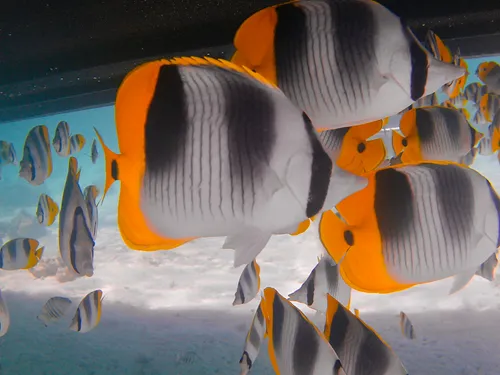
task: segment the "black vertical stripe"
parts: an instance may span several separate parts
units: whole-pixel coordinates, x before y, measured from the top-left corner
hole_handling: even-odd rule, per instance
[[[432,115],[431,111],[426,108],[416,108],[415,111],[415,115],[416,127],[419,139],[422,145],[433,141],[435,136],[435,120]]]
[[[238,294],[240,298],[242,304],[244,304],[246,301],[243,289],[241,284],[238,284],[237,291]]]
[[[331,291],[337,291],[338,287],[339,277],[339,270],[337,265],[330,261],[326,261],[325,264],[325,269],[327,281],[328,290]]]
[[[310,306],[314,303],[315,279],[315,275],[316,271],[314,269],[311,273],[311,274],[306,283],[307,293],[306,298],[306,302],[308,306]]]
[[[298,310],[294,307],[294,312],[298,315],[296,336],[294,338],[294,344],[292,357],[293,359],[293,368],[295,374],[312,374],[319,352],[319,348],[320,338],[312,325],[301,316]]]
[[[459,110],[450,108],[436,108],[440,113],[443,117],[446,129],[450,137],[450,139],[453,144],[457,144],[460,140],[461,130],[461,126],[460,122],[466,118]]]
[[[308,200],[306,210],[306,215],[309,218],[317,214],[323,207],[329,187],[332,170],[332,162],[315,133],[312,123],[308,116],[303,111],[302,115],[306,131],[309,137],[310,144],[312,148],[312,155],[311,176]]]
[[[263,326],[264,326],[265,323],[264,318],[261,307],[260,303],[259,305],[256,312],[256,316],[260,325]]]
[[[330,344],[334,350],[338,353],[342,353],[345,343],[346,339],[348,339],[348,334],[350,322],[349,316],[348,316],[346,311],[339,302],[337,310],[335,314],[332,318],[330,331],[330,335],[328,338]]]
[[[363,339],[359,346],[358,358],[354,361],[355,367],[353,374],[386,374],[391,362],[391,359],[387,348],[372,331],[364,327],[363,334]],[[357,324],[362,324],[359,320]]]
[[[273,340],[273,344],[274,348],[277,353],[277,355],[281,355],[282,344],[283,342],[284,324],[285,308],[282,301],[276,293],[273,300],[273,322],[272,326]]]
[[[151,183],[156,187],[157,179],[162,177],[165,172],[168,173],[168,169],[174,166],[178,161],[180,152],[183,148],[188,130],[187,106],[182,77],[180,71],[181,67],[174,65],[165,65],[160,68],[157,80],[154,94],[148,109],[145,127],[145,147],[146,175],[151,179]]]
[[[485,179],[489,189],[491,197],[494,203],[497,212],[498,218],[498,222],[499,226],[498,229],[497,248],[500,246],[500,200],[497,193],[489,181]]]
[[[261,339],[260,335],[257,331],[255,326],[253,324],[250,331],[249,341],[252,345],[253,347],[257,349],[260,347]]]
[[[401,25],[404,33],[406,36],[409,46],[411,62],[411,99],[415,101],[422,97],[424,94],[427,81],[429,62],[427,53],[419,43],[409,28],[401,20]]]

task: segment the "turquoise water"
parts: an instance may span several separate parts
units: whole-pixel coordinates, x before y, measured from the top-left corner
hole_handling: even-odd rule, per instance
[[[53,151],[53,174],[44,184],[34,187],[18,176],[18,167],[4,165],[0,185],[0,238],[5,242],[16,235],[37,238],[46,248],[43,261],[32,273],[25,271],[0,271],[0,288],[10,310],[11,325],[8,333],[0,339],[0,374],[69,375],[147,374],[158,375],[238,374],[240,358],[245,338],[257,301],[233,308],[231,304],[241,269],[232,269],[232,252],[220,249],[221,239],[202,240],[170,252],[141,253],[127,249],[121,240],[116,226],[116,212],[119,183],[111,188],[103,205],[99,207],[99,230],[96,243],[95,276],[79,280],[68,279],[56,261],[58,257],[57,232],[58,220],[47,229],[36,224],[35,213],[39,195],[44,192],[60,204],[68,166],[68,158],[61,158]],[[456,342],[456,325],[436,324],[443,316],[428,309],[415,315],[427,329],[419,346],[412,347],[402,339],[397,329],[397,319],[382,312],[384,303],[377,304],[371,295],[368,305],[375,308],[365,316],[401,357],[411,374],[430,374],[429,365],[443,375],[460,374],[456,370],[484,374],[500,365],[493,346],[484,346],[481,335],[487,335],[488,329],[483,326],[476,327],[473,336],[462,346]],[[62,120],[69,122],[71,134],[82,134],[86,139],[85,147],[76,156],[82,171],[80,182],[81,188],[93,184],[102,190],[104,179],[104,161],[102,149],[98,147],[100,155],[95,166],[90,160],[90,147],[95,135],[92,127],[97,128],[110,148],[117,151],[113,106],[0,124],[0,139],[13,142],[20,161],[26,134],[34,125],[47,125],[52,140],[57,123]],[[304,280],[314,265],[318,248],[310,231],[299,238],[272,241],[262,262],[263,286],[273,286],[285,295]],[[103,289],[105,295],[102,320],[97,328],[85,335],[71,331],[67,327],[82,296],[97,288]],[[46,328],[35,318],[45,301],[55,295],[72,298],[74,307],[64,321]],[[498,190],[500,186],[500,172],[497,156],[478,157],[473,166],[488,177]],[[253,370],[254,374],[272,374],[265,344]],[[486,59],[468,59],[469,83],[478,80],[474,73],[479,63]],[[492,326],[498,325],[500,318],[483,311],[478,319],[488,319]],[[465,314],[455,311],[447,315],[450,320],[463,321]],[[432,294],[420,294],[421,305],[429,307]],[[453,350],[434,343],[444,339]],[[463,361],[467,351],[476,353],[469,361]],[[321,316],[316,316],[319,327],[323,325]]]

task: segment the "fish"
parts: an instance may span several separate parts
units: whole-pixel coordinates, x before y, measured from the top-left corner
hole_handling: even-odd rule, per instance
[[[487,86],[482,84],[479,82],[475,82],[468,84],[465,88],[463,94],[463,99],[472,102],[476,105],[480,103],[480,101],[481,97],[489,92]]]
[[[92,142],[91,147],[91,160],[93,164],[95,164],[99,155],[97,148],[96,140],[95,138]]]
[[[0,337],[2,337],[7,333],[10,326],[10,314],[7,305],[3,296],[3,292],[2,294],[0,290]]]
[[[277,375],[321,375],[325,374],[340,375],[345,375],[346,373],[338,355],[334,350],[323,334],[300,310],[287,300],[274,289],[269,287],[264,289],[264,294],[261,303],[263,314],[265,318],[266,332],[268,339],[268,350],[270,361],[274,370]]]
[[[398,357],[390,347],[376,332],[372,327],[368,326],[365,322],[345,308],[341,303],[331,296],[327,295],[328,308],[327,309],[324,330],[324,335],[338,356],[347,374],[352,375],[370,374],[371,375],[407,375],[408,373]]]
[[[320,142],[308,116],[290,102],[283,92],[256,73],[226,61],[209,58],[183,57],[145,63],[128,74],[118,89],[115,107],[117,136],[121,154],[114,153],[107,147],[96,128],[95,131],[104,151],[106,171],[106,180],[101,203],[112,183],[118,179],[121,183],[118,207],[118,225],[123,240],[130,249],[146,251],[169,250],[201,237],[226,236],[223,248],[235,250],[234,266],[246,265],[256,258],[273,234],[291,234],[305,220],[333,206],[344,197],[365,186],[366,179],[335,167]]]
[[[340,273],[345,282],[353,289],[368,293],[391,293],[407,289],[417,285],[439,280],[454,276],[454,282],[460,283],[464,278],[471,279],[480,265],[495,252],[500,243],[499,225],[500,199],[490,182],[477,171],[453,162],[436,161],[393,166],[370,173],[368,186],[337,204],[336,209],[345,221],[340,220],[331,210],[323,213],[320,220],[320,240],[335,261],[340,264]]]
[[[442,106],[451,106],[458,109],[459,108],[464,108],[468,104],[468,100],[462,95],[459,95],[455,97],[447,100],[443,102]],[[433,104],[428,106],[439,106],[439,102],[438,104]]]
[[[443,85],[443,91],[451,100],[460,97],[465,87],[469,73],[468,72],[468,66],[465,60],[460,58],[460,54],[458,51],[454,56],[454,62],[453,60],[454,65],[461,67],[465,69],[465,74],[458,78],[450,82]]]
[[[386,151],[383,140],[380,138],[366,140],[378,133],[383,128],[383,121],[379,120],[371,123],[338,129],[326,130],[320,133],[319,138],[325,150],[330,156],[332,160],[336,165],[345,170],[355,174],[361,175],[366,172],[374,169],[385,159]]]
[[[17,166],[18,163],[15,149],[13,143],[8,142],[6,141],[0,140],[0,181],[2,178],[2,166],[11,164],[12,165]]]
[[[29,132],[25,140],[23,155],[20,165],[19,176],[23,178],[32,185],[37,186],[43,184],[46,179],[51,175],[53,169],[52,162],[52,157],[49,139],[49,135],[47,127],[44,125],[40,125],[32,128]]]
[[[74,155],[74,154],[79,152],[84,146],[86,142],[86,141],[83,135],[79,134],[75,134],[70,137],[70,155]]]
[[[43,323],[46,328],[50,323],[59,321],[63,317],[64,317],[72,303],[71,299],[56,296],[51,298],[45,303],[40,312],[37,316],[37,319]]]
[[[94,185],[88,185],[84,190],[84,199],[87,205],[88,214],[89,216],[90,228],[89,228],[93,238],[95,241],[98,227],[98,210],[97,206],[96,199],[99,194],[99,189]]]
[[[88,332],[96,327],[99,323],[101,318],[103,294],[102,290],[97,289],[97,290],[91,292],[84,297],[80,303],[76,311],[69,328],[73,331],[83,333]]]
[[[74,157],[70,157],[69,162],[67,175],[63,193],[59,217],[59,249],[61,257],[66,265],[68,269],[80,276],[84,276],[91,277],[94,272],[93,266],[95,242],[93,238],[92,229],[88,207],[78,182],[80,173],[78,170],[78,162]]]
[[[393,131],[392,144],[396,154],[402,154],[401,159],[403,163],[438,160],[442,160],[458,162],[470,152],[484,135],[471,126],[462,112],[454,108],[438,107],[415,108],[401,116],[400,125],[401,136],[397,131]]]
[[[485,116],[479,108],[476,111],[472,120],[472,123],[477,126],[485,125],[489,123],[488,122],[485,117]]]
[[[431,52],[434,58],[447,63],[453,63],[454,58],[452,54],[449,49],[443,42],[432,30],[428,30],[426,35],[424,44]]]
[[[27,238],[15,238],[5,243],[0,249],[0,268],[4,270],[14,270],[29,269],[35,267],[36,265],[43,255],[44,247],[38,248],[40,242],[35,239]]]
[[[470,152],[464,156],[459,160],[459,164],[463,164],[467,166],[471,166],[475,161],[476,157],[479,152],[479,145],[476,147],[472,148]]]
[[[413,325],[408,317],[405,313],[401,311],[400,314],[400,328],[402,333],[404,337],[410,340],[414,340],[416,337]]]
[[[266,331],[265,320],[260,303],[255,313],[249,330],[246,337],[243,353],[239,361],[240,365],[241,371],[240,375],[247,375],[251,370],[258,356],[260,349],[261,343],[265,337]]]
[[[475,73],[482,82],[488,87],[488,91],[495,94],[500,95],[500,68],[499,64],[493,61],[486,61],[479,64]]]
[[[498,266],[498,258],[497,254],[499,253],[494,253],[483,263],[482,263],[480,267],[476,272],[475,274],[489,281],[493,281],[495,280],[496,270]]]
[[[69,124],[65,121],[60,121],[57,125],[52,143],[54,149],[58,155],[62,157],[66,157],[70,155],[70,133]]]
[[[486,156],[493,155],[492,146],[492,141],[491,136],[484,136],[480,141],[477,148],[480,155]]]
[[[38,222],[43,225],[47,226],[51,226],[54,222],[59,212],[59,208],[57,204],[51,197],[46,194],[42,193],[39,197],[37,209],[36,214]]]
[[[491,140],[491,149],[492,153],[493,153],[497,152],[500,148],[500,107],[495,113],[492,121],[488,128],[488,132]]]
[[[230,61],[256,71],[278,86],[295,105],[306,112],[317,129],[332,129],[353,126],[374,121],[395,115],[423,97],[432,94],[445,84],[465,75],[465,69],[433,58],[399,17],[377,2],[362,0],[342,1],[320,0],[290,2],[262,9],[245,20],[236,32],[233,42],[236,51]]]
[[[253,261],[246,266],[245,267],[240,277],[235,295],[235,298],[233,302],[233,306],[246,304],[252,300],[256,297],[260,289],[260,268],[255,259]]]
[[[497,95],[490,92],[490,93],[486,94],[481,97],[478,110],[481,112],[481,116],[485,119],[486,122],[492,122],[494,116],[497,111],[500,110],[500,96]]]
[[[336,298],[345,306],[349,309],[351,298],[351,289],[343,280],[340,275],[338,266],[332,258],[328,255],[323,255],[304,283],[295,291],[288,296],[290,301],[294,301],[306,304],[309,307],[321,313],[325,313],[327,308],[327,302],[326,295],[329,294]]]

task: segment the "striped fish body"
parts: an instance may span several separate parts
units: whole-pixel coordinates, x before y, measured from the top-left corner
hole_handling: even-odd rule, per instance
[[[97,160],[99,154],[98,151],[97,147],[96,140],[94,139],[91,146],[91,160],[93,164],[95,164]]]
[[[283,297],[274,289],[267,287],[264,291],[264,298],[261,304],[266,323],[266,330],[268,339],[268,349],[270,360],[276,374],[283,375],[321,375],[325,374],[340,375],[346,375],[345,370],[337,354],[324,336],[316,327],[301,311]]]
[[[88,212],[89,216],[90,227],[90,231],[92,234],[94,241],[96,238],[98,226],[98,210],[96,200],[98,193],[98,188],[94,185],[90,185],[85,188],[84,193],[84,198],[87,205]]]
[[[479,154],[485,156],[489,156],[493,154],[492,147],[492,140],[490,136],[485,136],[485,137],[481,139],[478,145],[478,150]]]
[[[91,225],[87,205],[78,182],[77,161],[74,157],[70,157],[66,182],[64,187],[59,219],[59,249],[61,257],[69,269],[81,276],[89,276],[93,276],[94,242],[91,230]]]
[[[16,270],[32,268],[36,265],[43,252],[43,248],[38,250],[37,249],[39,244],[38,240],[26,238],[19,238],[8,241],[0,249],[0,268],[6,270]]]
[[[240,277],[235,295],[235,298],[233,302],[233,306],[245,304],[249,302],[255,298],[257,294],[260,289],[260,268],[255,259],[249,264],[245,267]]]
[[[75,134],[70,137],[70,155],[72,155],[79,152],[84,146],[86,142],[84,136],[80,134]]]
[[[437,160],[460,162],[475,146],[479,142],[483,135],[472,128],[463,113],[459,110],[453,108],[439,107],[425,107],[415,109],[403,115],[400,121],[400,127],[403,137],[394,131],[393,138],[393,147],[396,154],[402,153],[401,159],[404,163]]]
[[[2,293],[0,291],[0,337],[4,336],[7,332],[10,326],[10,313]]]
[[[492,61],[484,62],[479,65],[477,69],[476,74],[485,85],[489,88],[489,92],[491,92],[495,94],[500,95],[500,65]]]
[[[36,186],[41,184],[52,174],[52,156],[50,147],[48,130],[45,125],[39,125],[31,129],[26,138],[24,145],[23,157],[20,163],[20,168],[19,175],[31,184]]]
[[[374,330],[338,302],[332,296],[328,295],[328,306],[324,331],[325,336],[339,357],[344,367],[347,374],[352,375],[370,374],[371,375],[407,375],[408,373],[397,356],[392,350]]]
[[[261,305],[259,304],[246,337],[244,348],[242,356],[239,361],[241,369],[241,375],[247,375],[252,368],[259,353],[261,344],[264,338],[266,330],[265,321],[264,316],[262,312]]]
[[[263,9],[252,16],[241,25],[234,39],[236,52],[231,61],[255,70],[276,83],[291,100],[308,114],[316,127],[330,129],[356,125],[381,119],[398,113],[422,97],[434,93],[445,83],[464,75],[464,69],[435,60],[421,45],[408,28],[403,25],[398,17],[377,2],[366,0],[343,1],[314,0],[310,1],[296,1]]]
[[[36,319],[40,320],[46,327],[51,323],[59,320],[65,315],[72,303],[70,299],[63,297],[52,297],[45,303]]]
[[[43,225],[48,226],[52,225],[54,222],[56,217],[59,212],[59,207],[51,197],[46,194],[41,194],[39,198],[36,214],[38,222]]]
[[[500,96],[490,92],[486,94],[481,97],[478,110],[481,112],[481,118],[486,122],[492,122],[495,114],[500,108]]]
[[[1,140],[0,141],[0,165],[6,165],[10,164],[17,165],[17,158],[15,149],[13,144],[9,142]]]
[[[497,253],[493,253],[484,263],[483,262],[475,274],[489,281],[494,281],[496,273],[496,270],[498,266],[498,260]]]
[[[400,312],[400,328],[402,333],[405,338],[412,340],[416,338],[413,325],[408,317],[404,312]]]
[[[340,275],[338,266],[328,254],[321,258],[319,262],[299,289],[289,295],[289,300],[307,304],[311,308],[316,310],[322,313],[326,313],[327,303],[326,295],[329,294],[338,300],[349,309],[351,297],[351,288],[345,283]]]
[[[453,163],[435,162],[404,165],[380,170],[370,176],[368,187],[342,201],[336,208],[348,224],[343,223],[335,214],[328,212],[323,214],[320,223],[320,236],[324,246],[337,262],[345,255],[340,267],[341,274],[346,283],[354,289],[370,293],[389,293],[406,289],[415,285],[442,279],[472,270],[472,274],[489,257],[496,251],[499,241],[499,221],[498,214],[500,207],[498,196],[488,180],[476,171]]]
[[[488,93],[488,87],[478,82],[474,82],[467,85],[464,90],[463,97],[467,100],[472,102],[476,104],[476,107],[480,102],[480,100],[482,96]]]
[[[56,128],[54,137],[52,143],[54,149],[58,155],[62,157],[66,157],[70,155],[70,132],[68,123],[65,121],[60,121]]]
[[[259,246],[250,246],[246,259],[234,265],[251,263],[273,233],[293,233],[299,223],[332,205],[339,197],[341,181],[366,181],[362,178],[346,173],[340,178],[336,168],[332,172],[332,162],[323,149],[308,117],[291,103],[282,92],[259,76],[228,62],[206,58],[181,58],[144,64],[128,75],[119,90],[116,105],[117,132],[122,155],[114,154],[100,141],[105,151],[107,173],[105,193],[114,180],[121,180],[118,220],[122,237],[130,248],[145,250],[171,249],[197,237],[228,236],[225,246],[237,246],[259,239]],[[138,114],[129,112],[132,104]]]
[[[418,108],[422,107],[435,106],[439,105],[439,103],[436,92],[432,94],[428,95],[421,98],[417,100],[411,105],[407,108],[400,112],[399,114],[403,114],[411,110],[411,109]]]
[[[88,332],[96,327],[99,323],[101,318],[102,306],[103,292],[100,290],[95,290],[84,297],[80,303],[76,311],[69,328],[74,331],[82,333]]]
[[[465,74],[458,78],[444,85],[443,86],[443,91],[451,100],[455,99],[460,98],[465,86],[468,76],[468,66],[465,60],[461,58],[457,55],[454,55],[454,64],[461,67],[465,69]]]

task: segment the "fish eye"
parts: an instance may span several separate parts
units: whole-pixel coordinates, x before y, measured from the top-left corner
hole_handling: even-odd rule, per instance
[[[408,142],[406,138],[403,138],[402,143],[403,147],[407,147],[408,146]]]
[[[346,243],[350,246],[353,246],[354,244],[354,237],[352,231],[348,230],[344,231],[344,239]]]
[[[358,154],[359,153],[363,153],[366,149],[366,145],[362,142],[360,142],[357,147]]]

